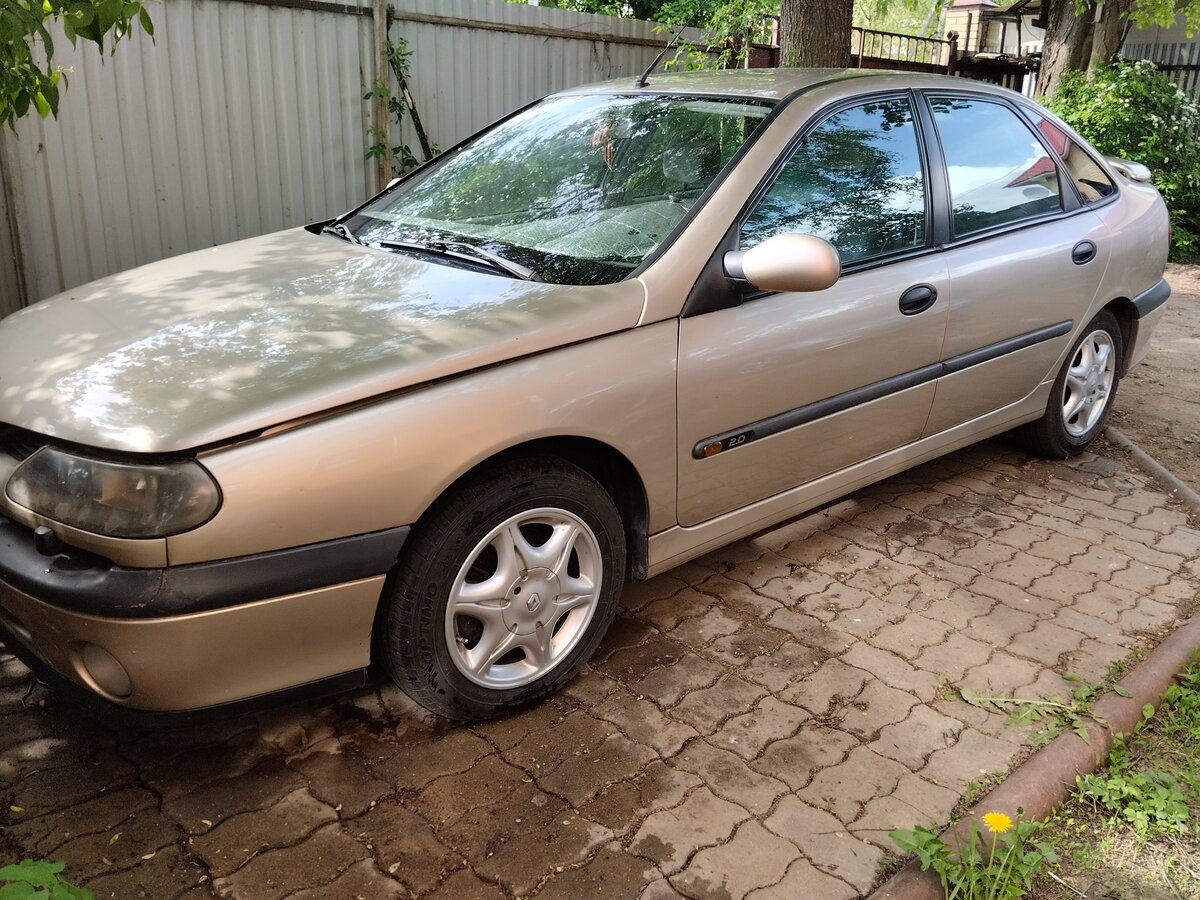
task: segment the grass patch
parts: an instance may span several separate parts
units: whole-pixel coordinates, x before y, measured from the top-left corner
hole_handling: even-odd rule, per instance
[[[1035,896],[1065,900],[1085,896],[1094,900],[1153,900],[1182,898],[1200,900],[1200,662],[1194,658],[1177,683],[1167,691],[1157,711],[1150,706],[1143,710],[1143,720],[1130,735],[1118,736],[1102,770],[1077,779],[1077,793],[1048,822],[1044,834],[1060,859],[1057,866],[1038,880]]]

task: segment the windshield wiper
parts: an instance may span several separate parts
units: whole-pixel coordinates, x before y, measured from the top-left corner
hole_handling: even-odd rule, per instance
[[[340,223],[328,224],[322,228],[322,234],[326,233],[334,235],[354,244],[366,246],[365,242],[358,238],[345,224]]]
[[[495,269],[527,281],[541,281],[536,271],[467,242],[457,241],[436,241],[420,242],[381,240],[372,245],[384,249],[410,250],[486,264]]]

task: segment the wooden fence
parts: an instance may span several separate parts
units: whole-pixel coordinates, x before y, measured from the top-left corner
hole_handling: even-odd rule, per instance
[[[957,34],[952,32],[947,39],[929,38],[855,27],[852,31],[852,41],[845,61],[848,67],[883,69],[954,74],[957,57]],[[769,68],[781,65],[780,47],[775,44],[755,44],[749,50],[749,68]]]

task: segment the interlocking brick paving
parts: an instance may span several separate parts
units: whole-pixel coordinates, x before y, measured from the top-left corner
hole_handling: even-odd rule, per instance
[[[1110,664],[1155,641],[1193,606],[1200,583],[1200,532],[1152,483],[1120,461],[1089,454],[1067,463],[1031,459],[998,440],[958,453],[862,491],[827,511],[722,550],[625,592],[620,616],[590,666],[557,698],[505,720],[459,728],[434,719],[389,686],[185,729],[119,727],[55,700],[11,657],[0,658],[0,861],[27,856],[65,859],[70,874],[103,897],[370,898],[732,898],[856,897],[879,881],[891,828],[944,823],[968,786],[1021,760],[1026,734],[1000,714],[966,705],[952,691],[956,685],[1031,698],[1068,691],[1067,673],[1102,679]]]

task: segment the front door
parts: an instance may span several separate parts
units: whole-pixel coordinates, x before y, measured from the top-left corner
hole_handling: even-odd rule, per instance
[[[840,252],[844,272],[839,282],[828,290],[810,293],[749,294],[740,305],[681,319],[678,384],[679,434],[679,516],[681,525],[693,525],[805,483],[914,440],[920,437],[931,407],[946,326],[948,279],[942,256],[931,249],[927,179],[913,110],[907,93],[839,107],[823,117],[794,150],[740,224],[739,245],[743,250],[784,231],[815,234],[828,239]]]

